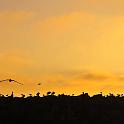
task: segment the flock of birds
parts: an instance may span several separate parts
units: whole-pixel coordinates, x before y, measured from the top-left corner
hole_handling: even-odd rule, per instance
[[[0,82],[6,82],[7,81],[11,83],[13,82],[17,83],[21,85],[23,85],[23,84],[15,80],[11,79],[6,79],[4,80],[0,80]],[[36,84],[39,85],[41,85],[41,83]]]

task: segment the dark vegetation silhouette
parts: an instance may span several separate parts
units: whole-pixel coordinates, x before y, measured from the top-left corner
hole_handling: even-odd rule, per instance
[[[102,92],[91,97],[88,93],[83,93],[77,96],[76,97],[73,93],[72,95],[67,95],[63,94],[55,95],[55,92],[48,91],[45,96],[44,94],[41,98],[39,91],[34,97],[31,93],[27,97],[23,94],[21,94],[21,97],[15,97],[13,91],[11,95],[4,95],[0,94],[0,122],[1,124],[8,123],[18,123],[16,122],[25,123],[37,123],[44,124],[44,123],[65,124],[73,123],[78,124],[120,124],[124,123],[124,98],[123,94],[117,94],[116,96],[110,93],[109,95],[105,96],[103,96]]]

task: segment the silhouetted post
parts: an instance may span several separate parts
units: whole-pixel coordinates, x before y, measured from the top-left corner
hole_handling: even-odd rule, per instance
[[[15,97],[14,96],[13,92],[12,91],[11,98]]]

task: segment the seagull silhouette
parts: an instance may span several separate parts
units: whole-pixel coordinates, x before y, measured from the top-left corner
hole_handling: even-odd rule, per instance
[[[0,82],[8,81],[11,82],[15,82],[19,84],[23,85],[23,84],[15,80],[9,79],[5,79],[7,80],[1,80]]]

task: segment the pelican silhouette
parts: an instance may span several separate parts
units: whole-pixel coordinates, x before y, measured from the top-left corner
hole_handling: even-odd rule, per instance
[[[23,84],[15,80],[9,79],[5,79],[7,80],[1,80],[0,82],[8,81],[11,82],[15,82],[19,84],[23,85]]]

